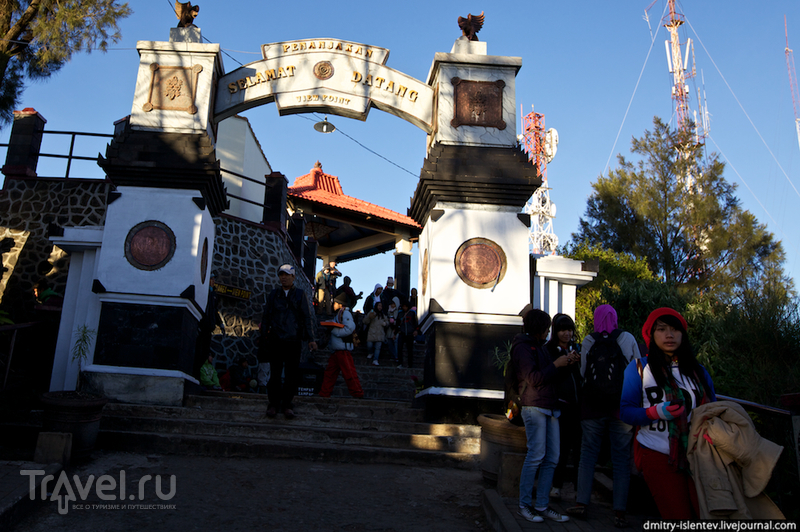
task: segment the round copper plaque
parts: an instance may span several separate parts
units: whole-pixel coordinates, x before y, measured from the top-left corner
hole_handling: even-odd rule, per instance
[[[334,73],[334,69],[332,64],[328,61],[323,61],[316,63],[313,69],[314,74],[318,79],[322,80],[326,80],[331,78]]]
[[[422,279],[422,295],[425,296],[426,294],[428,281],[429,269],[428,265],[429,261],[428,249],[426,247],[424,254],[422,264],[422,271],[421,275]]]
[[[148,221],[138,224],[129,231],[125,243],[125,255],[130,264],[139,269],[151,271],[159,269],[170,261],[175,251],[175,236],[169,227],[159,221]]]
[[[504,277],[507,266],[506,257],[501,247],[491,240],[480,238],[474,238],[463,243],[459,248],[455,257],[455,265],[456,271],[461,280],[471,287],[481,289],[490,289],[497,285]]]
[[[208,266],[208,239],[205,237],[202,248],[200,265],[201,271],[201,283],[205,284],[206,277],[206,273]]]

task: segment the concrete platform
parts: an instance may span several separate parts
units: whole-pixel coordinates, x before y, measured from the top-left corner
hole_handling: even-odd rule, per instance
[[[31,511],[38,505],[42,503],[39,491],[42,479],[47,475],[58,475],[62,469],[60,464],[52,464],[46,465],[33,462],[21,461],[0,461],[0,531],[10,530]],[[30,475],[21,475],[22,470],[44,470],[46,475],[36,476],[36,493],[34,501],[30,497]]]

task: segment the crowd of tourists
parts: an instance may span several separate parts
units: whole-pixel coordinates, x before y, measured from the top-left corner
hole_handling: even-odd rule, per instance
[[[523,332],[515,337],[506,374],[506,391],[509,420],[524,423],[528,446],[519,481],[519,514],[530,522],[567,522],[570,516],[586,519],[589,511],[595,467],[604,444],[609,449],[612,466],[614,525],[620,528],[628,527],[626,515],[632,467],[641,474],[663,519],[756,518],[782,518],[782,514],[771,501],[754,503],[743,494],[748,490],[761,496],[782,448],[758,436],[750,419],[740,406],[730,401],[717,402],[712,379],[693,353],[686,319],[671,307],[653,310],[641,329],[644,345],[638,345],[633,335],[618,328],[617,312],[609,305],[601,305],[594,311],[594,331],[577,344],[573,319],[561,313],[552,318],[537,308],[524,315]],[[550,505],[550,500],[560,498],[568,463],[575,470],[576,502],[563,516]]]
[[[641,473],[663,519],[711,518],[722,504],[735,515],[771,518],[782,516],[773,503],[750,512],[742,485],[743,475],[751,493],[756,486],[763,491],[782,448],[758,437],[748,416],[738,405],[729,401],[717,401],[712,379],[693,353],[686,319],[671,307],[653,310],[641,329],[644,344],[639,345],[631,333],[619,329],[617,313],[611,305],[601,305],[594,310],[593,331],[578,344],[574,319],[565,314],[550,315],[533,308],[523,316],[523,332],[513,338],[510,359],[505,370],[507,417],[516,424],[524,424],[528,446],[519,480],[519,515],[530,522],[567,522],[569,517],[588,518],[595,469],[603,447],[609,448],[612,466],[614,526],[628,527],[626,516],[632,467]],[[340,290],[334,280],[341,275],[332,261],[317,275],[316,311],[331,318],[320,324],[330,330],[330,355],[319,396],[329,397],[340,372],[352,397],[364,397],[352,357],[354,347],[364,341],[368,359],[377,367],[381,355],[399,367],[413,367],[413,343],[419,333],[414,290],[407,299],[396,290],[391,276],[364,298],[363,313],[351,310],[363,294],[352,291],[348,276]],[[297,393],[301,344],[306,341],[311,351],[318,349],[313,337],[315,312],[303,291],[294,285],[295,269],[287,263],[278,269],[279,284],[265,299],[258,355],[258,386],[265,385],[268,398],[267,417],[295,418],[292,401]],[[575,503],[562,515],[550,505],[551,499],[559,499],[568,471],[574,471]],[[245,372],[249,363],[239,358],[223,379],[240,390],[257,384]],[[201,369],[201,382],[214,388],[221,387],[209,357]],[[716,419],[735,427],[711,438],[709,425]],[[723,441],[735,457],[714,460],[708,457],[719,452]],[[721,504],[716,486],[722,482],[730,499]],[[268,382],[263,382],[261,369],[268,369]],[[737,441],[751,442],[744,449]]]

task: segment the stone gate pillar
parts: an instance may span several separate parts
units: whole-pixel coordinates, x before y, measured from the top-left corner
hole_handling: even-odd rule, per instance
[[[206,308],[215,232],[212,217],[228,207],[215,150],[215,129],[212,118],[212,94],[222,70],[219,45],[173,40],[169,42],[138,42],[140,62],[131,116],[117,124],[114,138],[99,163],[117,189],[109,195],[109,203],[93,291],[99,295],[101,306],[94,361],[86,370],[88,386],[111,398],[131,402],[182,404],[184,382],[192,380],[198,324]],[[173,32],[174,38],[192,37],[186,32]]]
[[[430,395],[488,398],[502,397],[502,371],[494,367],[494,356],[505,351],[505,343],[521,330],[521,315],[530,306],[531,280],[528,246],[529,216],[521,214],[522,207],[541,184],[535,168],[516,142],[515,77],[521,66],[521,58],[488,56],[486,43],[469,41],[463,37],[456,41],[450,54],[436,53],[428,79],[436,94],[434,131],[429,137],[429,147],[409,214],[424,226],[419,239],[419,312],[421,327],[426,336],[425,384]]]

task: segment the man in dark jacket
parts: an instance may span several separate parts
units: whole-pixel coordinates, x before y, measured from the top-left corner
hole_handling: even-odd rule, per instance
[[[553,360],[543,346],[549,332],[551,321],[548,314],[538,309],[532,309],[523,318],[523,333],[513,339],[510,365],[517,376],[523,420],[526,428],[527,452],[520,476],[519,497],[519,514],[528,521],[541,522],[546,518],[560,523],[570,520],[549,507],[549,496],[554,472],[558,462],[560,442],[558,420],[560,411],[556,384],[566,376],[566,367],[570,364],[576,364],[581,360],[577,353],[561,356]],[[537,469],[539,473],[535,502],[532,496]]]
[[[293,419],[295,415],[292,409],[292,401],[297,392],[302,341],[308,341],[309,349],[313,351],[318,348],[313,336],[314,326],[308,297],[302,290],[294,286],[295,270],[291,265],[285,264],[279,268],[278,274],[280,286],[272,290],[268,296],[265,306],[261,326],[261,339],[259,351],[259,362],[270,362],[270,376],[267,388],[269,404],[266,414],[270,419],[277,415],[278,410],[282,411],[286,419]],[[285,379],[281,377],[285,371]]]

